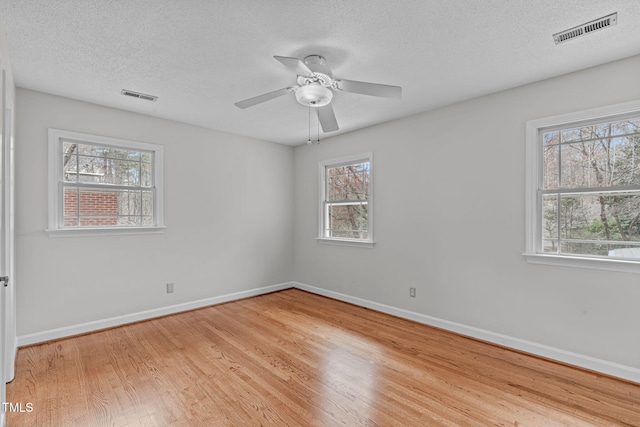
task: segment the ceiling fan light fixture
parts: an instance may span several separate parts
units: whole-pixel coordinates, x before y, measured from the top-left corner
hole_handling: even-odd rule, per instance
[[[325,133],[339,131],[339,126],[332,105],[333,91],[348,92],[371,96],[401,99],[402,87],[359,81],[342,79],[334,80],[330,68],[326,66],[325,58],[320,55],[308,55],[302,60],[297,58],[280,56],[273,57],[291,71],[295,72],[297,84],[234,103],[239,108],[244,109],[279,97],[293,92],[298,102],[309,109],[309,138],[306,142],[311,143],[311,107],[314,107],[318,117],[318,142],[320,125]]]
[[[296,98],[299,103],[306,106],[319,107],[325,106],[331,102],[333,95],[332,91],[329,89],[320,85],[314,84],[309,84],[296,89],[295,94]]]

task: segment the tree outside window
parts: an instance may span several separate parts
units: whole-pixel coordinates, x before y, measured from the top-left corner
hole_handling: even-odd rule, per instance
[[[542,160],[542,186],[539,191],[539,201],[542,248],[544,253],[640,259],[640,116],[610,121],[567,126],[555,129],[542,130],[540,145]]]

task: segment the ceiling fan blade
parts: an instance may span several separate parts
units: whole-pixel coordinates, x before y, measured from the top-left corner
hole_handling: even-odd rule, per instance
[[[277,56],[273,57],[280,62],[288,68],[296,72],[296,74],[301,75],[307,77],[314,77],[314,73],[309,68],[303,61],[297,58]]]
[[[262,103],[281,96],[291,92],[295,90],[298,86],[292,86],[285,88],[281,89],[261,95],[241,101],[235,103],[236,106],[243,109],[253,106],[257,104]]]
[[[334,80],[334,82],[337,86],[337,89],[342,91],[361,94],[365,95],[400,99],[402,94],[402,87],[396,86],[348,80]]]
[[[322,128],[325,133],[331,132],[339,130],[339,128],[335,114],[331,104],[324,105],[326,106],[316,108],[319,121]]]

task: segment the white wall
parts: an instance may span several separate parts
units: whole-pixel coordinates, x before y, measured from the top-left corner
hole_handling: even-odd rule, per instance
[[[522,255],[525,248],[525,124],[527,120],[633,100],[640,98],[640,56],[509,90],[330,139],[318,145],[295,147],[295,188],[294,279],[302,283],[571,352],[640,369],[640,274],[528,265]],[[318,161],[369,151],[373,151],[375,248],[367,249],[316,244],[317,221]],[[409,298],[409,287],[417,287],[417,298]],[[336,115],[340,116],[340,104],[335,105]]]
[[[289,147],[26,90],[17,90],[17,267],[20,284],[18,291],[18,336],[30,334],[247,290],[288,281],[292,275],[293,149]],[[163,234],[150,235],[52,238],[45,233],[47,225],[47,127],[159,144],[164,146],[165,164],[165,220],[167,228]],[[175,293],[167,294],[164,287],[167,282],[175,282]]]

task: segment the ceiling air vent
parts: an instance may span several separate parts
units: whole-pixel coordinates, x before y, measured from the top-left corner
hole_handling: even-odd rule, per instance
[[[567,41],[590,33],[599,30],[612,26],[617,24],[617,12],[603,17],[572,28],[552,35],[556,45]]]
[[[154,102],[159,98],[156,96],[150,95],[137,92],[129,90],[123,89],[121,92],[122,95],[128,96],[141,99],[150,101]]]

